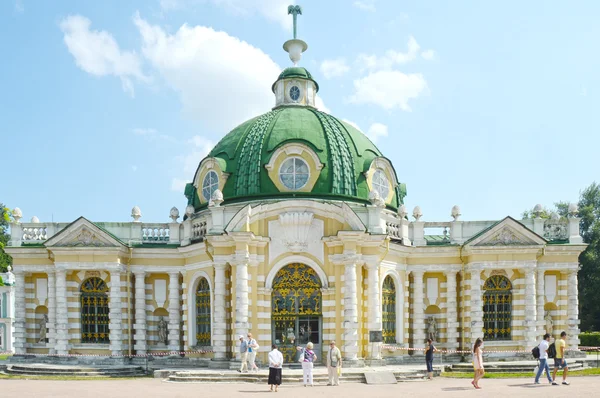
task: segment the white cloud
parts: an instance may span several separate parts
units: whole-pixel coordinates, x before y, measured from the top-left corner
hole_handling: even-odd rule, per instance
[[[167,134],[161,133],[155,129],[151,128],[135,128],[132,130],[135,135],[141,136],[150,141],[156,141],[160,140],[165,141],[169,141],[177,144],[177,139]]]
[[[387,137],[388,135],[388,127],[385,125],[381,123],[373,123],[369,128],[367,133],[366,135],[370,138],[373,143],[377,143],[380,137]]]
[[[132,78],[144,81],[149,80],[142,72],[140,60],[136,52],[122,51],[116,41],[111,34],[105,31],[90,30],[91,22],[88,18],[78,15],[74,15],[61,20],[60,27],[64,34],[64,41],[70,53],[74,56],[77,66],[86,72],[96,76],[105,76],[110,75],[119,77],[122,83],[123,90],[133,96],[134,92]]]
[[[353,5],[358,8],[366,11],[375,12],[376,10],[375,4],[375,0],[356,0],[358,1],[354,1]]]
[[[435,57],[435,52],[432,50],[426,50],[421,53],[421,56],[426,60],[433,60]]]
[[[354,80],[355,93],[349,98],[349,102],[358,104],[369,103],[378,105],[387,110],[399,108],[405,111],[411,111],[408,101],[421,95],[427,88],[427,84],[422,74],[405,74],[399,71],[388,71],[384,70],[371,73],[365,77],[360,79]]]
[[[142,53],[161,74],[172,88],[179,92],[185,113],[207,124],[208,127],[222,133],[244,121],[270,110],[274,104],[274,96],[270,90],[272,84],[282,70],[270,57],[261,50],[224,32],[207,27],[182,25],[173,35],[165,32],[160,26],[152,25],[136,14],[134,21],[142,36]]]
[[[16,0],[14,6],[15,11],[19,13],[24,13],[25,9],[24,5],[23,0]]]
[[[347,119],[341,119],[345,122],[349,124],[358,130],[362,132],[362,129],[354,122]]]
[[[295,3],[295,1],[285,0],[196,0],[160,0],[161,9],[166,12],[173,10],[180,10],[188,8],[208,2],[225,9],[230,12],[243,17],[248,15],[257,14],[261,15],[271,21],[279,23],[285,30],[291,30],[292,24],[292,18],[287,13],[287,8],[289,4]]]
[[[191,150],[188,154],[177,156],[176,159],[177,163],[182,166],[181,169],[183,175],[188,176],[188,179],[176,178],[172,179],[171,189],[175,191],[182,191],[188,181],[189,183],[202,159],[207,156],[209,152],[213,149],[215,142],[202,136],[196,135],[190,139],[187,143],[192,145]]]
[[[405,64],[415,60],[419,54],[420,47],[416,40],[412,35],[410,37],[407,44],[407,52],[401,52],[393,50],[388,50],[384,56],[361,54],[357,57],[357,61],[361,67],[362,70],[381,70],[390,69],[398,64]]]
[[[330,79],[336,77],[342,76],[350,70],[344,58],[337,58],[337,59],[325,60],[321,63],[320,69],[326,79]]]

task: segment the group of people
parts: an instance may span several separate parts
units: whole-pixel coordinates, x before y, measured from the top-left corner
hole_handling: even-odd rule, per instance
[[[562,382],[562,386],[571,384],[567,381],[568,367],[565,357],[567,333],[563,331],[560,336],[560,339],[555,342],[554,367],[551,378],[550,373],[550,368],[548,363],[550,347],[550,334],[546,333],[537,347],[539,350],[539,360],[538,369],[534,381],[535,384],[540,384],[540,377],[545,370],[549,384],[556,386],[560,385],[556,380],[556,376],[559,369],[563,369]],[[484,345],[482,339],[478,338],[473,347],[473,356],[474,378],[471,383],[477,389],[481,389],[479,382],[483,377],[485,373],[483,363],[483,349]]]
[[[252,334],[248,333],[246,338],[242,335],[239,336],[240,344],[240,350],[241,366],[238,372],[242,373],[242,372],[246,373],[250,371],[254,371],[258,372],[258,367],[255,362],[256,354],[259,348],[259,346],[255,339],[252,338]]]

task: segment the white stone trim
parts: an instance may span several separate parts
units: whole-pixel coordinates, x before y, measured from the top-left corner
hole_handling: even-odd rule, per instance
[[[187,294],[188,323],[188,343],[189,347],[197,345],[195,329],[196,331],[196,320],[195,295],[196,290],[201,278],[205,278],[209,284],[211,301],[211,345],[213,344],[214,310],[214,290],[213,283],[207,272],[198,269],[192,276],[190,280],[190,289],[188,289]]]
[[[322,288],[328,288],[328,281],[327,276],[320,265],[309,257],[299,254],[288,256],[280,260],[272,266],[266,278],[265,285],[265,289],[272,289],[273,281],[279,270],[290,264],[295,263],[301,263],[306,265],[312,268],[317,274],[321,280]]]

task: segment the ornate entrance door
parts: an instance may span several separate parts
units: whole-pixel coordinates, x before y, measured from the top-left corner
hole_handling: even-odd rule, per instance
[[[299,345],[303,346],[309,342],[313,343],[315,351],[320,358],[321,346],[321,336],[322,304],[321,283],[319,277],[313,269],[303,264],[290,264],[280,270],[273,281],[272,304],[272,340],[283,354],[285,363],[295,362],[298,355],[296,348]]]

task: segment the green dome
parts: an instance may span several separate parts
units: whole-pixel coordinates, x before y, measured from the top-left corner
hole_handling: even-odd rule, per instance
[[[378,148],[361,132],[350,125],[330,115],[310,107],[290,106],[281,106],[238,126],[220,140],[208,156],[216,159],[223,172],[230,173],[222,190],[225,203],[229,203],[254,199],[273,199],[290,197],[350,200],[360,202],[368,202],[369,190],[364,172],[368,170],[372,161],[382,155]],[[288,143],[299,143],[308,146],[316,155],[323,166],[311,192],[280,192],[269,176],[266,166],[277,149]],[[396,208],[400,205],[405,194],[404,184],[400,184],[395,188],[395,193],[389,207]],[[190,197],[193,186],[186,189],[186,195],[195,207],[200,207],[196,196]]]
[[[299,67],[295,66],[296,67],[289,67],[284,69],[280,74],[277,80],[272,87],[272,91],[274,91],[275,84],[280,80],[290,78],[298,78],[313,81],[316,87],[316,91],[318,92],[319,88],[318,84],[313,78],[311,74],[307,69],[303,67]]]

